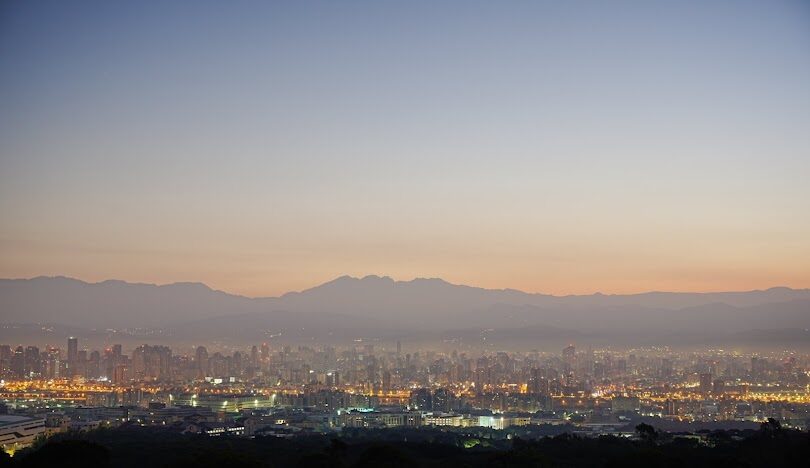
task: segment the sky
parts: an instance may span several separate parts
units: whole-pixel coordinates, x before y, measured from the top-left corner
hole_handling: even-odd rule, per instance
[[[498,1],[347,1],[197,2],[9,1],[0,3],[0,278],[64,275],[91,281],[114,279],[154,283],[200,281],[220,290],[262,297],[310,287],[342,275],[384,274],[399,279],[439,277],[455,283],[557,294],[745,290],[777,286],[810,287],[810,4],[802,1]]]

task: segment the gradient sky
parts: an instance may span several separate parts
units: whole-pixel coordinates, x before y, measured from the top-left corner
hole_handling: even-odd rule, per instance
[[[387,274],[396,278],[439,277],[458,283],[559,294],[659,290],[740,290],[775,286],[810,287],[810,4],[802,1],[474,2],[352,1],[197,2],[9,1],[0,3],[0,278],[60,274],[93,281],[111,278],[145,282],[202,281],[216,288],[249,295],[270,295],[305,288],[341,275]]]

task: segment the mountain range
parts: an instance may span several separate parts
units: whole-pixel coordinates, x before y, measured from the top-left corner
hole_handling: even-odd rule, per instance
[[[764,335],[777,338],[790,335],[792,341],[810,339],[810,290],[784,288],[739,292],[688,293],[680,292],[651,292],[642,294],[557,296],[527,293],[512,289],[496,290],[451,284],[441,279],[394,280],[388,277],[372,276],[360,278],[345,276],[301,292],[290,292],[279,297],[249,298],[214,290],[201,283],[143,284],[113,280],[91,283],[64,277],[40,277],[29,279],[0,279],[0,323],[50,324],[93,329],[122,328],[161,328],[183,337],[210,336],[235,337],[245,336],[334,337],[423,335],[444,339],[467,336],[469,341],[487,334],[504,340],[548,336],[600,336],[626,339],[643,336],[698,340],[708,336],[744,336],[753,341]]]

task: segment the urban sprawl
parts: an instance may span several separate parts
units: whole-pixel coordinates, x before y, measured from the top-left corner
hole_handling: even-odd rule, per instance
[[[258,344],[240,349],[208,349],[204,346],[176,351],[166,346],[141,345],[125,353],[120,344],[101,350],[83,350],[77,338],[67,339],[67,348],[0,345],[0,444],[9,454],[37,440],[61,432],[136,425],[214,436],[252,437],[267,436],[290,438],[308,434],[344,431],[353,428],[440,427],[447,430],[488,432],[495,437],[507,437],[527,431],[550,435],[567,431],[587,437],[608,434],[631,437],[638,422],[651,420],[674,431],[693,433],[695,428],[752,426],[773,418],[788,428],[807,429],[810,422],[810,356],[790,352],[750,354],[720,350],[689,352],[652,348],[626,350],[580,349],[571,344],[558,353],[528,352],[443,352],[420,349],[403,351],[403,344],[358,343],[342,348]]]

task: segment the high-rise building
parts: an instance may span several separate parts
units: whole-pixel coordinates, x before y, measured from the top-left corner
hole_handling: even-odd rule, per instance
[[[677,414],[675,405],[675,401],[671,399],[667,399],[664,404],[664,412],[663,410],[664,415],[672,416]]]
[[[203,378],[209,375],[209,358],[207,350],[204,346],[200,346],[196,349],[195,358],[195,363],[197,371],[198,378]]]
[[[383,371],[382,376],[382,388],[383,392],[387,393],[390,392],[391,388],[391,373],[387,369]]]
[[[766,359],[757,357],[751,357],[751,376],[757,379],[761,378],[765,375],[767,367],[767,363]]]
[[[270,358],[270,350],[269,346],[266,342],[261,345],[261,360],[262,366],[266,366],[269,362]]]
[[[701,393],[706,394],[710,393],[712,389],[712,373],[702,373],[699,377],[699,389]]]
[[[158,346],[142,345],[133,350],[132,363],[132,371],[134,380],[155,381],[165,381],[171,379],[171,366],[172,356],[171,349],[165,346]]]
[[[18,346],[15,350],[12,356],[11,361],[11,373],[15,378],[20,379],[24,378],[25,370],[25,355],[24,350],[22,346]]]
[[[62,372],[60,358],[61,353],[59,348],[51,347],[42,353],[44,356],[42,360],[43,368],[43,377],[50,379],[59,378],[63,377]]]
[[[410,399],[410,407],[413,409],[423,411],[431,411],[433,407],[432,402],[432,396],[430,390],[426,388],[422,388],[412,391]]]
[[[118,364],[114,366],[112,378],[113,383],[117,385],[125,383],[127,379],[127,366],[124,364]]]
[[[220,352],[216,352],[208,358],[208,372],[206,375],[218,378],[230,377],[230,364],[231,358],[228,356],[223,356]]]
[[[253,345],[251,349],[250,361],[250,365],[253,369],[257,369],[259,366],[259,354],[257,346]]]
[[[449,413],[452,409],[453,404],[452,401],[453,395],[447,389],[441,388],[435,391],[433,395],[432,402],[432,411],[439,411]]]
[[[78,352],[78,339],[75,337],[69,337],[68,340],[67,364],[68,372],[68,376],[71,377],[75,376],[77,374]]]
[[[542,369],[531,369],[527,387],[528,393],[535,395],[547,395],[549,392],[549,385],[548,380],[544,377]]]
[[[667,378],[672,377],[673,373],[673,364],[671,360],[669,359],[664,359],[662,360],[661,371],[661,377]]]
[[[24,376],[27,378],[37,378],[41,377],[41,362],[39,349],[35,346],[29,346],[25,349],[24,358]]]
[[[105,350],[102,363],[100,366],[99,372],[103,372],[106,377],[112,379],[115,371],[115,367],[122,362],[122,348],[120,344],[115,344]]]
[[[95,350],[91,352],[87,362],[86,371],[85,373],[87,378],[98,379],[101,375],[101,357],[99,351]]]
[[[569,345],[563,349],[562,354],[562,359],[564,364],[570,369],[574,368],[576,359],[576,351],[574,345]]]
[[[69,363],[76,362],[78,357],[78,339],[75,337],[68,337],[68,347],[67,360]]]
[[[7,378],[11,377],[11,363],[13,352],[10,345],[0,345],[0,378]]]
[[[243,367],[242,358],[242,354],[238,351],[236,351],[231,358],[229,372],[228,371],[229,376],[241,376],[242,371]]]

